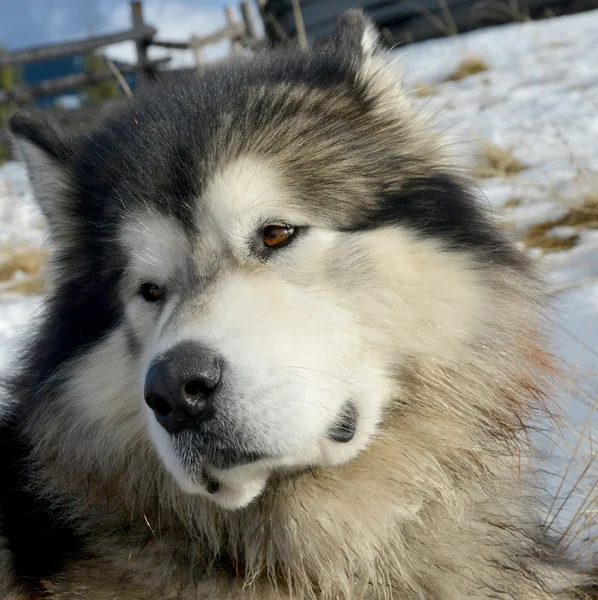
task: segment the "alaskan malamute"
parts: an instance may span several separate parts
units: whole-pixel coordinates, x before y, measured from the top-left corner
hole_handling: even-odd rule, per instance
[[[3,598],[118,600],[260,599],[531,600],[573,598],[582,580],[543,526],[531,471],[526,434],[554,372],[544,348],[540,293],[528,264],[490,222],[435,131],[412,107],[372,25],[358,12],[348,12],[329,41],[306,52],[274,51],[149,89],[91,131],[74,135],[60,130],[42,116],[18,114],[9,121],[16,148],[26,162],[36,197],[49,225],[54,252],[44,313],[6,388],[1,469],[2,536],[0,540]]]

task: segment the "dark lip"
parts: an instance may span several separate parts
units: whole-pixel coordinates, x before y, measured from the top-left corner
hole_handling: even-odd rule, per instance
[[[347,402],[337,420],[327,433],[328,438],[333,441],[339,443],[347,443],[351,441],[356,434],[357,411],[353,402]]]
[[[195,453],[202,463],[223,471],[254,463],[267,457],[264,453],[249,451],[244,448],[227,443],[225,436],[220,435],[206,427],[200,427],[196,430],[186,429],[174,435],[187,452]],[[330,440],[340,444],[349,443],[354,437],[356,432],[357,412],[355,405],[352,401],[347,401],[336,421],[327,432],[327,436]]]
[[[226,470],[245,465],[254,463],[265,457],[262,454],[254,453],[240,452],[234,449],[229,450],[219,450],[205,455],[208,463],[212,466],[220,470]]]
[[[265,454],[253,451],[249,451],[241,447],[229,444],[221,436],[217,436],[206,431],[194,431],[187,429],[172,435],[177,438],[177,441],[186,452],[190,451],[198,456],[204,464],[208,464],[217,469],[226,470],[239,466],[253,463],[265,457]]]

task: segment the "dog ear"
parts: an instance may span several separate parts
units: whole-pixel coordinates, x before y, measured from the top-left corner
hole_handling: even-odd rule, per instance
[[[14,149],[17,157],[24,161],[37,203],[48,222],[53,237],[63,237],[61,233],[68,234],[69,225],[68,214],[73,212],[69,207],[72,190],[71,164],[73,153],[73,140],[44,114],[32,111],[21,111],[12,115],[8,123]]]
[[[381,52],[383,47],[380,35],[374,23],[365,14],[362,10],[356,9],[351,9],[342,14],[338,21],[331,38],[332,43],[337,47],[355,56],[366,58],[373,56]]]

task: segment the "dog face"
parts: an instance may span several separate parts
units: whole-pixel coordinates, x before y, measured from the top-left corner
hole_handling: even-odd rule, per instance
[[[410,109],[394,73],[382,54],[372,27],[359,13],[348,13],[329,43],[302,55],[273,54],[152,89],[85,137],[73,138],[41,119],[17,114],[10,123],[17,147],[27,162],[38,201],[48,219],[55,247],[55,290],[49,308],[70,326],[60,352],[41,369],[42,376],[74,364],[69,391],[80,413],[119,440],[131,435],[132,423],[142,422],[166,467],[185,491],[204,495],[228,509],[244,506],[262,491],[271,472],[343,464],[364,450],[384,419],[384,411],[401,401],[401,372],[412,359],[449,357],[474,338],[486,304],[483,265],[514,262],[516,257],[479,212],[460,180],[450,173],[430,134]]]
[[[373,433],[390,393],[389,368],[368,327],[368,312],[351,308],[367,287],[368,275],[358,263],[368,254],[368,236],[344,234],[323,226],[306,212],[292,207],[289,191],[266,161],[247,157],[233,163],[212,179],[193,212],[197,217],[196,235],[189,235],[176,223],[142,211],[125,223],[120,239],[132,261],[122,289],[128,327],[142,347],[143,363],[140,385],[144,390],[150,430],[167,465],[188,490],[199,491],[251,473],[254,481],[239,503],[259,490],[272,468],[338,464],[355,455]]]
[[[340,463],[363,448],[379,420],[381,408],[389,396],[389,381],[379,352],[364,340],[364,325],[348,301],[355,283],[355,269],[350,272],[342,250],[364,255],[359,243],[323,226],[287,203],[290,193],[265,161],[246,157],[230,165],[210,181],[192,213],[197,216],[196,234],[189,235],[175,222],[142,211],[124,223],[120,241],[132,259],[121,289],[128,328],[143,350],[140,389],[144,389],[144,407],[153,437],[170,470],[188,490],[201,492],[221,486],[232,477],[256,479],[236,503],[245,503],[260,487],[272,468]]]

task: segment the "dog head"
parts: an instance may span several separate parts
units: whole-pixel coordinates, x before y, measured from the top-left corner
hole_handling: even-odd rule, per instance
[[[47,218],[55,249],[53,285],[45,334],[60,339],[60,351],[45,359],[40,377],[74,365],[70,395],[78,397],[77,411],[114,437],[132,435],[130,424],[142,420],[163,462],[184,490],[205,496],[228,508],[243,507],[262,491],[271,472],[344,464],[364,449],[383,423],[385,410],[403,399],[399,373],[413,359],[437,360],[455,355],[474,338],[486,304],[483,268],[513,264],[518,258],[482,215],[463,182],[446,163],[435,135],[412,109],[371,23],[359,12],[349,12],[329,41],[307,52],[275,52],[213,69],[201,77],[189,76],[148,89],[84,136],[66,133],[39,116],[16,114],[10,124],[15,144],[27,164],[37,199]]]

